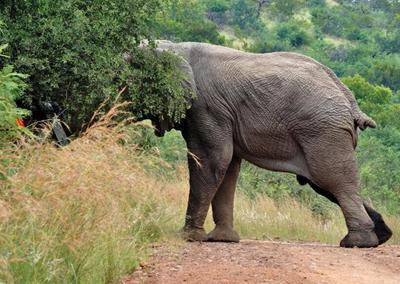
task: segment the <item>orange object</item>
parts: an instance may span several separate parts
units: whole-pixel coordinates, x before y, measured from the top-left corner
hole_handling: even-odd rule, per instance
[[[16,121],[16,122],[19,127],[24,128],[25,126],[24,122],[22,118],[18,118]]]

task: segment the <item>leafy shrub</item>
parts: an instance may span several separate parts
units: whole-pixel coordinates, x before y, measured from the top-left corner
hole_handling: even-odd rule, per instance
[[[0,148],[3,146],[16,139],[22,131],[27,131],[17,125],[17,120],[27,115],[27,111],[16,107],[15,100],[22,96],[22,95],[27,86],[24,81],[28,76],[14,72],[13,67],[14,66],[8,65],[0,70],[0,133],[1,131],[0,140]],[[0,58],[5,56],[1,54],[8,45],[0,45]]]
[[[212,21],[220,25],[226,24],[228,20],[228,17],[226,12],[229,10],[230,2],[229,0],[208,0],[207,4],[207,17]]]
[[[373,63],[372,68],[366,72],[365,77],[373,83],[385,85],[395,91],[400,90],[400,55],[390,55],[374,60]]]
[[[400,122],[398,118],[400,115],[400,104],[394,101],[396,98],[391,90],[387,87],[371,84],[362,77],[358,75],[355,76],[343,78],[343,82],[353,91],[359,103],[361,108],[372,116],[377,120],[379,126],[385,127],[388,126],[396,128],[400,133]]]
[[[293,21],[289,21],[291,22],[279,24],[276,28],[276,32],[278,40],[285,40],[289,42],[291,46],[295,47],[299,47],[303,45],[308,44],[311,42],[311,36],[301,25],[301,23]]]
[[[143,49],[136,52],[135,56],[130,65],[125,68],[130,68],[131,74],[122,78],[122,82],[128,86],[128,92],[122,96],[124,99],[132,102],[130,110],[138,119],[155,118],[168,118],[178,123],[185,115],[187,110],[190,106],[191,101],[194,97],[194,93],[190,90],[185,88],[182,83],[186,75],[179,71],[180,60],[170,53],[166,52],[159,53],[152,50]],[[172,73],[171,70],[177,70]]]
[[[326,5],[326,0],[311,0],[306,2],[309,2],[307,3],[309,6],[310,7],[316,7],[320,6],[325,7]]]
[[[255,41],[248,49],[249,51],[257,53],[263,53],[279,51],[287,51],[291,49],[291,47],[288,41],[281,41],[277,39],[275,34],[269,31],[268,31],[259,36]]]
[[[369,39],[369,37],[365,32],[361,31],[358,27],[354,27],[354,28],[347,32],[346,38],[350,40],[354,40],[359,41],[365,43],[367,43]]]
[[[319,7],[312,10],[312,20],[315,26],[320,27],[322,32],[330,35],[339,36],[344,33],[344,25],[347,25],[343,21],[347,19],[341,15],[341,11],[336,8],[331,9],[327,9],[323,7]]]
[[[230,11],[231,17],[231,23],[244,31],[250,32],[253,31],[259,31],[263,30],[264,26],[258,16],[257,7],[255,1],[243,0],[231,0],[231,7]]]
[[[200,1],[192,0],[189,1],[185,0],[173,0],[171,1],[165,1],[162,7],[162,11],[156,25],[156,29],[163,39],[168,39],[174,41],[184,41],[205,42],[217,44],[224,44],[225,41],[223,37],[219,35],[216,24],[205,17],[206,13],[206,8],[202,5]]]
[[[381,86],[375,86],[370,83],[364,78],[359,75],[354,75],[356,76],[350,77],[342,78],[343,83],[344,83],[352,90],[356,97],[359,103],[362,105],[367,102],[374,104],[387,104],[391,102],[392,95],[393,95],[391,90],[385,87]]]
[[[6,20],[8,31],[6,36],[12,48],[12,59],[17,70],[23,73],[32,74],[29,79],[31,87],[21,103],[28,106],[43,101],[57,102],[65,110],[63,119],[75,130],[80,129],[82,124],[88,121],[92,114],[106,98],[113,98],[126,84],[123,80],[129,79],[130,93],[134,99],[139,95],[132,92],[147,91],[151,93],[141,93],[140,96],[150,96],[153,104],[143,104],[139,107],[149,107],[141,110],[137,115],[155,110],[158,116],[160,111],[165,115],[173,114],[174,118],[179,118],[182,110],[179,95],[172,97],[178,101],[172,102],[162,95],[181,94],[179,90],[175,93],[174,89],[178,86],[174,81],[175,67],[174,59],[170,56],[161,56],[156,59],[153,54],[140,55],[137,46],[142,38],[151,38],[153,33],[151,29],[161,2],[157,0],[88,1],[78,0],[54,1],[47,0],[38,2],[34,1],[16,0],[1,6],[0,13]],[[136,70],[124,62],[122,54],[127,51],[141,58],[140,70]],[[156,85],[154,88],[147,87],[150,83]],[[155,66],[157,71],[150,75]],[[156,95],[161,94],[158,101]]]
[[[307,1],[301,0],[284,0],[286,1],[276,0],[278,1],[273,1],[270,8],[272,14],[278,17],[282,22],[289,19],[291,17],[295,14],[295,12],[302,8]]]
[[[257,37],[253,45],[249,49],[250,51],[255,52],[261,53],[279,51],[286,51],[293,50],[300,47],[311,43],[313,39],[312,34],[308,31],[307,31],[302,22],[292,20],[286,23],[282,23],[278,24],[270,31],[265,30],[259,37]]]
[[[400,35],[398,31],[398,29],[395,30],[387,33],[381,34],[383,33],[378,33],[376,36],[376,40],[379,45],[381,48],[382,52],[391,53],[400,53]]]

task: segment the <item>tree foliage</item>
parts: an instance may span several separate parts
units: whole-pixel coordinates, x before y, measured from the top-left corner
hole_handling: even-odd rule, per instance
[[[152,29],[161,1],[157,0],[85,1],[81,0],[49,1],[10,0],[0,7],[0,12],[7,26],[6,40],[11,44],[11,60],[18,71],[31,75],[28,80],[30,87],[21,104],[27,106],[43,101],[56,102],[64,108],[63,119],[74,129],[79,129],[91,116],[93,112],[105,99],[115,97],[126,84],[123,80],[129,78],[130,96],[135,99],[139,94],[152,96],[156,93],[159,99],[147,100],[150,105],[141,102],[141,111],[137,115],[154,110],[154,116],[165,116],[173,113],[174,119],[178,119],[185,114],[181,105],[187,103],[182,91],[173,78],[173,74],[176,74],[174,58],[170,56],[157,56],[158,65],[154,65],[155,54],[137,55],[150,64],[141,64],[140,70],[136,70],[124,62],[122,54],[128,51],[134,55],[139,54],[137,47],[143,38],[152,38],[155,33]],[[147,77],[142,75],[151,73],[153,67],[158,71]],[[151,89],[146,87],[150,80],[154,84]],[[175,101],[169,99],[171,94]]]
[[[26,86],[25,80],[28,76],[14,72],[13,66],[7,65],[0,70],[0,144],[0,148],[6,146],[10,141],[14,141],[25,130],[17,125],[17,121],[28,114],[27,111],[16,107],[15,101],[22,96]],[[2,53],[8,46],[5,44],[0,45],[0,61],[6,57]]]

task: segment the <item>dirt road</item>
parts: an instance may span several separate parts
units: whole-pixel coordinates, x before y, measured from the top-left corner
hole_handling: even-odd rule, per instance
[[[336,246],[310,243],[293,243],[245,240],[238,244],[222,243],[186,243],[183,248],[168,249],[164,247],[155,248],[153,258],[129,277],[123,281],[124,284],[143,283],[158,283],[162,284],[173,283],[288,283],[346,283],[376,283],[381,284],[400,283],[400,246],[384,246],[373,249],[344,249]]]

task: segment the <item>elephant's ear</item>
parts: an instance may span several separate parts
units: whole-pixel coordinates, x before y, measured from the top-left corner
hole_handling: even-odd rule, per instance
[[[180,57],[181,62],[180,63],[180,68],[184,76],[183,80],[183,84],[190,94],[188,98],[190,100],[197,94],[197,90],[193,71],[191,66],[190,65],[184,58]]]

